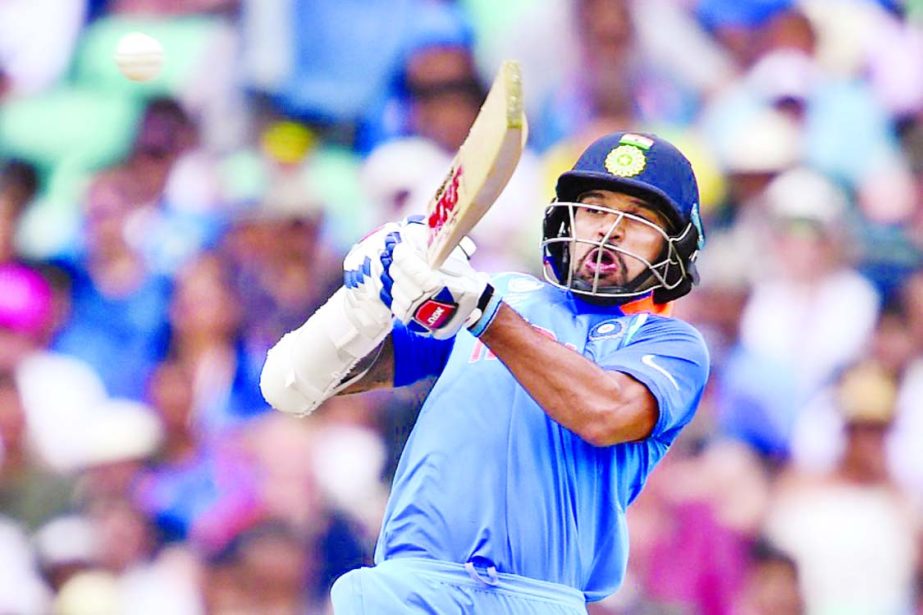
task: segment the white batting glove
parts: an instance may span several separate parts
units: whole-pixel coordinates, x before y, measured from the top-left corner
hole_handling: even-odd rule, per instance
[[[426,227],[421,224],[409,224],[398,233],[387,237],[381,259],[383,267],[381,276],[384,302],[398,319],[416,332],[431,335],[437,339],[448,339],[456,335],[462,327],[467,327],[474,335],[480,335],[496,314],[499,304],[487,275],[476,271],[470,265],[468,260],[474,244],[468,241],[469,253],[461,247],[455,249],[440,270],[431,269],[426,259]]]
[[[359,328],[375,337],[379,327],[386,326],[390,332],[393,317],[390,310],[381,299],[382,284],[381,280],[383,267],[380,255],[384,252],[386,238],[400,231],[404,223],[387,223],[374,231],[355,244],[346,256],[343,263],[344,275],[344,287],[346,291],[346,302]]]

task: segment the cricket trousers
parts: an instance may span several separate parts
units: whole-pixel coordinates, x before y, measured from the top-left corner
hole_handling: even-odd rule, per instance
[[[587,615],[583,593],[567,586],[535,580],[512,574],[499,573],[492,567],[487,568],[419,558],[400,558],[386,561],[375,566],[352,570],[339,578],[333,585],[331,597],[335,615],[388,615],[411,614],[447,615]]]

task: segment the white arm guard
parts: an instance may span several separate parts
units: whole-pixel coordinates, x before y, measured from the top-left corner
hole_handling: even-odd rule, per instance
[[[350,384],[355,378],[343,382],[345,378],[358,362],[379,346],[391,331],[392,321],[390,312],[381,305],[382,310],[368,310],[356,305],[356,296],[343,286],[299,328],[283,336],[269,352],[261,374],[260,387],[264,398],[277,410],[300,416],[310,414],[324,401]]]

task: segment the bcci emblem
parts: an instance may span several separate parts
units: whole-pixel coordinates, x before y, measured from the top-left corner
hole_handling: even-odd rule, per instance
[[[605,161],[605,167],[611,173],[619,177],[632,177],[637,175],[643,171],[646,165],[646,157],[643,150],[634,145],[622,144],[610,151]]]
[[[617,320],[609,320],[596,324],[589,332],[589,340],[597,340],[615,338],[621,336],[623,333],[623,327],[621,322]]]

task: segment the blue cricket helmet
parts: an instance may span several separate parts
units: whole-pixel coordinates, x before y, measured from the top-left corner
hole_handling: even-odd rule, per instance
[[[560,175],[556,187],[556,200],[545,212],[543,245],[547,280],[585,295],[629,300],[651,291],[656,302],[664,303],[685,295],[698,280],[694,262],[698,252],[704,245],[704,230],[701,223],[698,186],[690,161],[672,144],[656,135],[631,132],[617,132],[599,138],[584,151],[571,170]],[[570,252],[565,238],[570,238],[570,214],[557,203],[574,203],[584,193],[595,189],[605,189],[628,194],[645,200],[664,214],[671,224],[665,229],[666,243],[663,256],[627,288],[582,290],[569,283]]]

